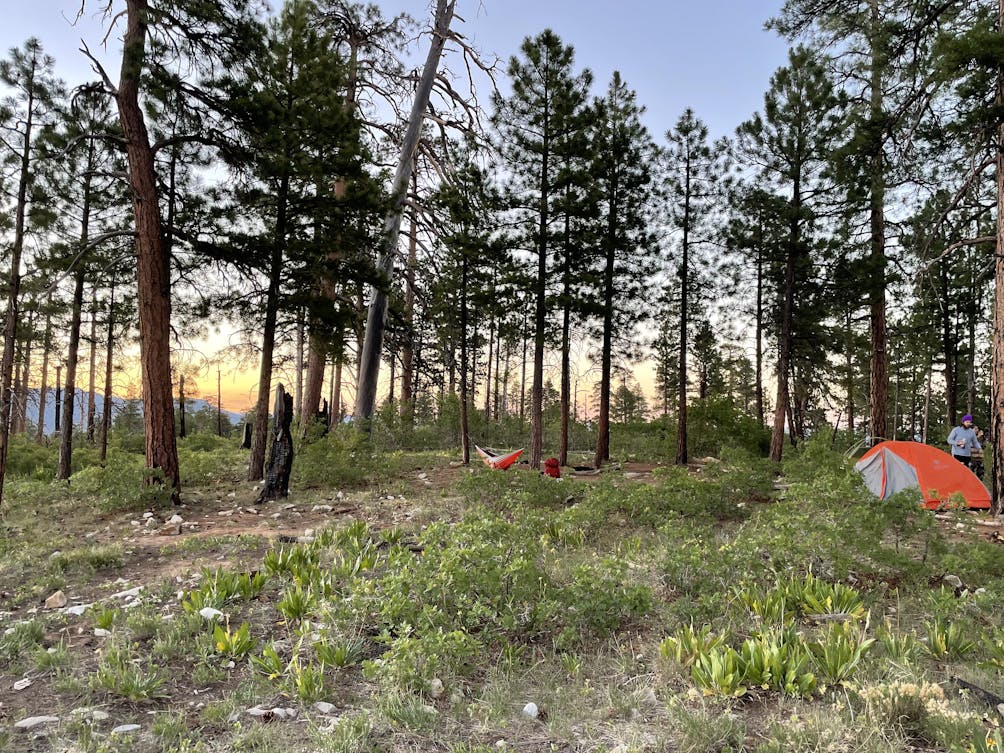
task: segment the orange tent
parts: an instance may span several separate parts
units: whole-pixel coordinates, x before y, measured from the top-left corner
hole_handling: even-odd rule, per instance
[[[902,441],[884,441],[874,446],[855,464],[855,468],[861,473],[869,490],[881,499],[885,499],[904,489],[915,488],[922,494],[925,508],[934,509],[947,504],[953,495],[958,494],[965,499],[969,508],[990,509],[990,494],[980,479],[965,466],[947,453],[935,447],[918,442]]]

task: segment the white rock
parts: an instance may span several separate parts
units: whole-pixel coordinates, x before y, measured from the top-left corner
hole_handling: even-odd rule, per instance
[[[312,507],[311,512],[322,512],[324,513],[331,512],[333,508],[331,505],[323,504],[319,504]]]
[[[231,498],[232,499],[236,497],[236,492],[231,492],[227,494],[227,498]]]
[[[423,480],[427,479],[428,475],[424,472],[422,472],[418,474],[418,478],[422,480]]]
[[[184,519],[178,514],[173,514],[167,521],[168,523],[175,524],[179,524],[184,522]]]
[[[14,728],[21,731],[29,731],[45,725],[59,723],[59,717],[53,716],[35,716],[26,718],[14,724]]]
[[[97,637],[107,637],[111,636],[111,631],[103,628],[94,628],[94,635]]]
[[[56,550],[50,554],[49,557],[51,559],[55,559],[60,556],[62,554],[61,550]]]
[[[115,593],[109,598],[122,599],[132,599],[138,596],[143,590],[145,586],[137,586],[137,587]]]
[[[130,525],[137,527],[141,526],[142,524],[140,520],[130,520]]]
[[[124,724],[116,727],[111,730],[111,735],[125,734],[137,731],[141,729],[141,725],[137,724]]]
[[[198,612],[203,619],[212,621],[224,616],[220,610],[210,607],[204,607]]]
[[[81,616],[88,609],[92,606],[92,603],[88,603],[86,604],[74,605],[65,609],[65,613],[75,616]]]
[[[282,510],[290,510],[295,509],[295,505],[291,503],[286,503],[288,504],[283,504],[281,507]]]
[[[433,678],[429,684],[429,695],[433,698],[437,698],[441,697],[444,691],[444,685],[440,678]]]
[[[154,513],[150,511],[146,511],[148,512],[144,512],[142,517],[145,519],[149,519],[154,517]]]
[[[961,588],[963,584],[961,580],[958,576],[951,574],[946,574],[942,580],[947,584],[954,588]]]
[[[276,512],[271,515],[270,518],[275,519],[279,519],[281,516],[281,512]]]
[[[281,707],[275,707],[270,710],[272,716],[280,720],[284,720],[289,718],[286,709]]]
[[[537,705],[533,702],[529,702],[522,708],[522,714],[527,717],[531,719],[537,719],[539,715],[539,710]]]
[[[218,515],[221,516],[231,516],[234,512],[235,511],[231,509],[229,510],[224,510],[218,511]]]
[[[14,683],[13,684],[13,690],[18,691],[24,690],[32,685],[33,681],[29,678],[25,678]]]
[[[45,601],[45,606],[50,609],[56,609],[65,607],[68,602],[68,599],[62,590],[58,590],[50,595]]]
[[[313,528],[306,528],[303,535],[306,537],[311,537],[313,536],[315,532]]]
[[[344,493],[340,491],[336,494],[336,498],[339,500],[345,499],[344,498]]]
[[[332,715],[337,711],[337,707],[333,704],[323,701],[319,701],[314,704],[314,708],[319,712],[326,715]]]

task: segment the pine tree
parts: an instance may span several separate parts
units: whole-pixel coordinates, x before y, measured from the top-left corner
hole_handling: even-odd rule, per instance
[[[765,94],[764,113],[758,114],[738,128],[739,146],[744,157],[757,171],[763,184],[785,197],[783,215],[787,230],[780,262],[781,281],[776,308],[778,316],[777,333],[778,353],[776,373],[777,387],[770,455],[772,460],[781,461],[786,423],[795,437],[795,411],[791,406],[792,386],[799,375],[795,371],[796,328],[808,329],[825,314],[811,304],[818,288],[811,283],[815,273],[812,252],[813,204],[825,190],[821,177],[838,131],[840,110],[823,65],[807,49],[799,48],[790,52],[788,66],[780,69],[772,76],[770,90]],[[804,337],[803,342],[808,343],[812,337]]]
[[[657,149],[640,120],[642,110],[637,104],[635,95],[615,71],[605,97],[597,103],[596,162],[593,172],[600,201],[600,220],[599,245],[602,268],[596,294],[602,307],[599,321],[600,365],[598,432],[594,463],[597,468],[609,458],[611,381],[614,359],[614,337],[627,344],[634,342],[634,326],[650,313],[642,306],[654,268],[654,241],[651,230],[653,209],[652,164]]]
[[[707,126],[688,108],[680,117],[673,129],[666,134],[669,145],[665,155],[669,193],[669,212],[671,227],[680,234],[679,261],[676,271],[680,292],[678,377],[677,381],[678,415],[675,462],[681,466],[688,462],[687,439],[688,342],[688,327],[693,310],[700,311],[702,301],[692,300],[695,293],[710,292],[710,285],[696,271],[707,267],[707,260],[691,257],[709,240],[707,225],[716,202],[725,193],[727,168],[726,162],[727,144],[723,142],[709,143]]]
[[[562,197],[559,150],[584,123],[579,116],[584,106],[589,73],[574,74],[574,48],[564,45],[554,31],[546,30],[535,37],[525,39],[521,46],[522,58],[512,57],[507,68],[513,86],[511,96],[496,99],[494,120],[506,166],[512,175],[511,194],[518,220],[522,224],[527,246],[535,258],[536,271],[533,284],[533,372],[530,405],[530,466],[538,469],[542,460],[544,360],[549,318],[547,290],[554,272],[550,262],[557,245],[555,223],[561,216],[557,206]]]
[[[21,291],[23,254],[25,242],[30,191],[35,165],[38,134],[51,123],[63,86],[53,75],[54,60],[44,53],[38,39],[31,38],[20,48],[11,49],[9,58],[0,62],[0,81],[13,90],[12,96],[1,105],[0,119],[4,132],[3,144],[7,152],[2,155],[3,160],[14,162],[17,180],[14,214],[14,236],[10,257],[10,269],[6,290],[7,305],[4,321],[2,358],[0,362],[0,501],[2,497],[11,425],[13,394],[12,383]]]

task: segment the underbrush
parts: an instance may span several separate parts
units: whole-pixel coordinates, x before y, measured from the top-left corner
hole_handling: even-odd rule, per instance
[[[997,696],[1004,692],[1004,623],[999,609],[1004,561],[999,548],[949,521],[951,535],[909,494],[881,503],[869,499],[842,457],[810,442],[786,471],[787,489],[772,490],[775,466],[741,451],[727,451],[697,472],[669,467],[644,484],[612,473],[589,479],[555,479],[516,470],[462,472],[455,491],[463,499],[463,514],[429,522],[443,503],[439,491],[413,488],[395,520],[342,520],[301,544],[278,543],[253,565],[203,568],[183,581],[154,585],[130,609],[102,599],[79,618],[44,610],[20,620],[0,640],[0,667],[51,684],[60,703],[157,712],[163,749],[193,750],[201,738],[214,750],[382,750],[437,747],[457,751],[518,750],[531,738],[552,749],[715,751],[989,751],[1000,742],[977,692],[959,693],[963,682]],[[433,454],[378,453],[356,435],[337,431],[302,448],[295,471],[298,485],[402,484],[415,470],[446,460]],[[17,548],[7,541],[4,574],[45,558],[44,583],[112,576],[130,557],[123,547]],[[241,457],[229,443],[203,439],[187,444],[190,472],[208,485],[227,477]],[[80,499],[91,509],[108,504],[119,480],[90,469],[71,481],[72,499],[53,508],[61,512]],[[13,486],[28,496],[5,514],[20,519],[59,487],[19,478]],[[61,728],[62,748],[107,749],[100,728]],[[301,721],[260,722],[246,712],[253,708],[295,707]],[[60,633],[103,636],[93,649],[59,647]],[[104,472],[125,475],[131,460],[115,454]],[[335,718],[319,716],[315,703],[338,705]],[[38,580],[30,593],[36,605],[46,596]],[[189,706],[196,689],[204,706]]]

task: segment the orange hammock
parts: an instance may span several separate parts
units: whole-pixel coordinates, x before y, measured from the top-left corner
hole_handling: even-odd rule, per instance
[[[507,454],[500,454],[482,448],[475,445],[476,450],[486,465],[491,468],[501,470],[507,469],[516,462],[523,452],[522,448]]]

